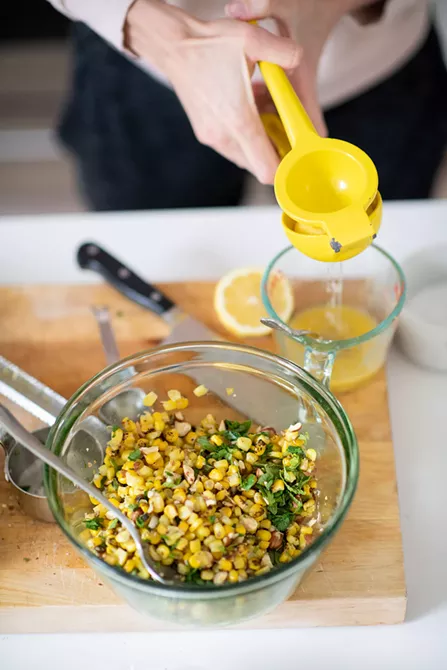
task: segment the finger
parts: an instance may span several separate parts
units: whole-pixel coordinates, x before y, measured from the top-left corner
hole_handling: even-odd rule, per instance
[[[273,184],[275,174],[279,164],[279,158],[268,137],[258,114],[250,108],[250,118],[244,124],[244,131],[237,134],[247,167],[262,184]]]
[[[241,24],[244,31],[245,54],[252,62],[264,61],[276,64],[287,70],[293,70],[299,65],[302,54],[302,50],[295,41],[289,38],[276,35],[261,27],[248,24]]]
[[[290,76],[291,82],[306,111],[313,123],[318,133],[323,137],[327,136],[328,132],[321,106],[319,102],[316,81],[316,76],[312,75],[306,62],[304,60],[298,69],[293,72]]]
[[[270,0],[244,0],[244,2],[236,0],[225,5],[225,12],[228,17],[246,20],[268,18],[273,16],[272,4]]]
[[[204,126],[203,122],[203,118],[199,116],[199,120],[197,124],[193,121],[191,122],[195,136],[200,143],[212,149],[243,170],[248,168],[247,160],[238,140],[234,136],[233,129],[229,128],[222,124],[222,119],[216,118]],[[191,120],[197,118],[197,113],[192,113],[188,114],[187,106],[184,107]]]
[[[226,19],[222,19],[208,25],[214,30],[218,27],[220,37],[240,38],[243,44],[244,51],[247,58],[254,63],[263,60],[276,64],[288,70],[292,70],[296,68],[300,62],[302,51],[298,45],[293,39],[276,35],[259,26],[240,21],[235,21]]]

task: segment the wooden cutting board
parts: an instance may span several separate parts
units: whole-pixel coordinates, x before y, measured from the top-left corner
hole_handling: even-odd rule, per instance
[[[341,531],[312,571],[290,599],[270,615],[245,624],[249,628],[375,624],[401,622],[405,617],[406,595],[398,503],[385,374],[382,370],[367,387],[340,398],[354,425],[360,445],[361,457],[360,480],[356,498]],[[28,518],[21,512],[11,486],[0,477],[0,633],[145,631],[163,629],[168,626],[144,618],[121,602],[86,565],[55,525],[39,523]],[[70,396],[81,384],[105,365],[96,322],[90,310],[91,305],[108,305],[113,315],[113,324],[122,356],[150,347],[167,333],[163,322],[103,285],[59,286],[0,287],[0,353],[66,397]],[[214,329],[219,329],[212,307],[213,284],[204,283],[169,284],[162,287],[182,308]],[[273,349],[272,339],[256,340],[256,346]],[[40,424],[28,416],[25,423],[34,430]],[[24,418],[24,413],[15,409],[18,416]]]

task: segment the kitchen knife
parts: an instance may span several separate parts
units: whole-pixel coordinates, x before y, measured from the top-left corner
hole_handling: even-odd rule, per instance
[[[80,246],[77,253],[77,259],[79,266],[83,269],[88,269],[99,273],[104,279],[124,296],[161,317],[170,328],[170,334],[159,343],[166,344],[188,341],[222,340],[223,338],[207,328],[204,324],[185,313],[170,299],[157,288],[140,277],[96,243],[89,242]]]
[[[187,315],[156,287],[145,281],[126,266],[93,241],[80,245],[77,254],[78,265],[83,269],[90,269],[100,274],[105,280],[126,297],[159,316],[171,327],[171,333],[159,343],[163,345],[189,341],[224,340],[199,321]],[[233,387],[233,383],[224,383],[225,372],[205,367],[190,376],[199,385],[203,385],[209,389],[229,407],[252,419],[254,424],[264,425],[262,408],[271,406],[274,401],[275,392],[273,386],[269,389],[260,384],[256,376],[244,378],[244,386],[243,393],[237,394],[237,399],[233,399],[227,395],[224,388]],[[285,425],[278,412],[278,426]]]

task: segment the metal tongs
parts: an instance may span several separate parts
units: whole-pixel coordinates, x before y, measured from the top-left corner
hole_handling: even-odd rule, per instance
[[[0,394],[43,422],[46,426],[35,431],[33,435],[44,445],[48,437],[51,427],[67,402],[65,398],[0,355]],[[6,480],[15,486],[22,509],[28,515],[42,521],[53,522],[54,518],[48,506],[43,485],[43,463],[34,455],[21,447],[11,435],[0,424],[0,444],[5,452],[4,472]],[[92,455],[102,459],[104,447],[110,437],[105,426],[118,423],[123,416],[135,413],[142,407],[144,392],[139,389],[129,389],[107,402],[103,407],[100,414],[100,420],[92,417],[83,421],[79,431],[79,437],[84,443],[88,442]],[[108,308],[95,306],[92,310],[100,328],[101,339],[107,363],[111,364],[120,358],[111,324]]]

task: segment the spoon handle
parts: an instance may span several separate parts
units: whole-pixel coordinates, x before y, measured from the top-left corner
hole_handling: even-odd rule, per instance
[[[123,527],[127,529],[135,543],[139,554],[146,568],[153,578],[158,581],[165,581],[158,572],[147,561],[139,533],[133,523],[117,508],[92,484],[86,481],[52,452],[43,446],[36,437],[26,430],[22,424],[4,407],[0,404],[0,422],[11,436],[20,444],[26,448],[38,458],[47,464],[95,499],[111,512],[119,520]]]
[[[107,365],[111,365],[118,361],[120,357],[117,344],[112,327],[110,319],[110,314],[108,308],[104,306],[93,306],[92,311],[96,319],[100,332],[101,340],[107,364]]]

